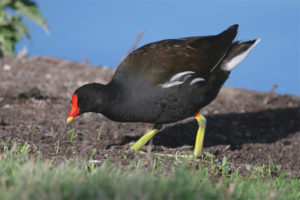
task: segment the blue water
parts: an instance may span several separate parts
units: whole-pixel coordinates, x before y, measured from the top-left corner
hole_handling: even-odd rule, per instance
[[[38,4],[49,25],[51,34],[47,35],[38,26],[27,20],[30,29],[32,41],[22,40],[17,46],[18,51],[25,45],[28,49],[28,55],[54,56],[68,59],[72,61],[81,62],[85,56],[89,63],[95,65],[105,65],[112,68],[116,67],[120,60],[131,47],[139,31],[145,28],[145,32],[140,41],[138,47],[147,43],[163,39],[212,34],[217,34],[231,25],[236,23],[240,24],[238,39],[245,40],[261,38],[261,42],[251,53],[233,72],[226,85],[235,87],[251,89],[261,91],[269,91],[274,84],[279,84],[276,93],[300,95],[300,1],[281,0],[275,1],[171,1],[113,1],[79,0],[37,0]]]

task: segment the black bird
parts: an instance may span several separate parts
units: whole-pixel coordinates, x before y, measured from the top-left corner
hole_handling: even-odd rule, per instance
[[[129,148],[133,150],[138,150],[160,130],[163,124],[179,121],[194,115],[199,125],[194,152],[195,157],[201,153],[206,122],[204,116],[198,113],[200,109],[210,103],[217,95],[221,87],[229,76],[231,70],[235,68],[250,52],[256,46],[260,40],[253,40],[244,42],[234,41],[237,34],[238,24],[229,27],[228,29],[217,35],[209,36],[189,37],[177,39],[169,39],[151,43],[141,47],[128,55],[119,66],[110,82],[106,85],[95,83],[86,84],[76,90],[72,97],[72,107],[67,119],[67,124],[71,121],[78,115],[88,112],[92,112],[101,113],[109,119],[120,122],[142,122],[154,124],[154,128],[149,131],[134,144]]]

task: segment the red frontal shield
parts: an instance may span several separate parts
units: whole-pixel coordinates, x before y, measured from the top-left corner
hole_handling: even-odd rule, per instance
[[[79,113],[78,102],[78,98],[76,94],[73,94],[72,99],[72,107],[70,111],[67,119],[67,123],[71,122]]]

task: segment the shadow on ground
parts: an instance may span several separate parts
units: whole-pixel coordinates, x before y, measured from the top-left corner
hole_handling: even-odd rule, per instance
[[[250,143],[272,143],[300,130],[300,107],[295,107],[293,108],[270,109],[257,112],[237,113],[219,114],[207,116],[207,128],[204,143],[204,147],[207,147],[219,145],[230,145],[230,150],[240,149],[243,144]],[[165,128],[155,136],[153,141],[154,145],[161,145],[166,147],[175,148],[187,145],[193,146],[194,145],[197,129],[197,123],[194,119],[189,121],[171,126]],[[124,144],[135,141],[140,137],[134,136],[135,137],[125,136],[122,142]]]

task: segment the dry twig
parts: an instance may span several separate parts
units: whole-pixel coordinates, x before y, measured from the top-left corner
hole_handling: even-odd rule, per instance
[[[138,43],[145,31],[145,29],[144,29],[140,30],[140,31],[137,36],[135,40],[135,41],[130,49],[122,58],[119,64],[118,65],[133,51],[136,47]]]
[[[264,98],[263,104],[268,104],[270,100],[271,96],[272,95],[274,91],[278,86],[277,84],[274,84],[272,88],[269,92],[265,99]]]

